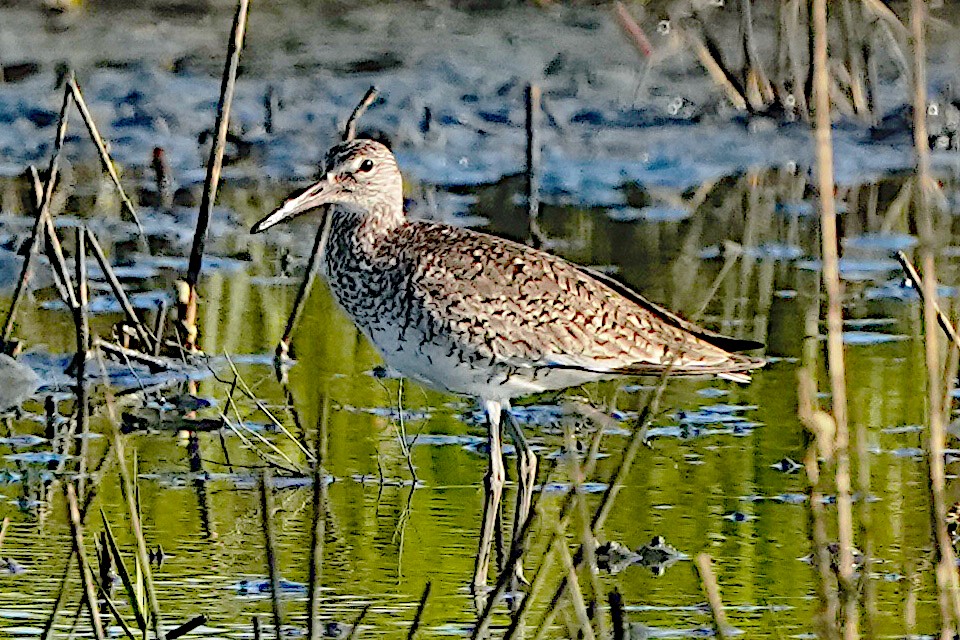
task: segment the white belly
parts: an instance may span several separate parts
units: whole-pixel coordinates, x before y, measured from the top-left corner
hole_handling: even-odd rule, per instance
[[[459,352],[433,343],[424,343],[409,335],[403,341],[394,328],[385,327],[372,329],[367,336],[381,353],[386,363],[403,374],[436,389],[490,400],[505,401],[515,398],[551,390],[557,390],[602,379],[603,375],[574,370],[554,369],[519,369],[493,365],[488,361],[470,362],[457,356]]]

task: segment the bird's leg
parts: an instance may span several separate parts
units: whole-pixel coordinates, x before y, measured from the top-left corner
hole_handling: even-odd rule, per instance
[[[519,537],[526,522],[530,515],[533,494],[536,481],[538,461],[535,454],[523,434],[521,428],[512,415],[508,406],[504,406],[503,411],[505,425],[515,445],[517,453],[517,473],[518,491],[512,537],[511,548],[520,542]],[[515,565],[515,577],[520,581],[526,583],[522,571],[522,562],[518,561]]]
[[[485,401],[484,406],[489,425],[489,468],[484,481],[485,497],[482,525],[474,578],[474,592],[477,597],[481,597],[480,592],[486,586],[495,527],[497,522],[503,488],[505,481],[505,470],[503,462],[501,427],[502,406],[500,402]]]

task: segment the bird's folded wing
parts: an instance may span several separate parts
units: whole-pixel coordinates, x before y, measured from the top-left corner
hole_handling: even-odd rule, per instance
[[[416,265],[411,284],[430,322],[444,326],[436,335],[456,336],[457,347],[474,351],[478,359],[485,358],[518,367],[561,367],[601,373],[658,373],[668,366],[680,371],[689,368],[705,374],[744,368],[743,357],[734,357],[715,341],[719,337],[740,348],[751,348],[754,344],[720,336],[687,322],[649,302],[627,288],[549,254],[491,236],[434,225],[424,225],[418,228],[419,242],[429,246],[415,252]]]

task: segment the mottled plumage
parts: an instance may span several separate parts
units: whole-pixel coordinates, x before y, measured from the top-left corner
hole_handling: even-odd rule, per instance
[[[503,471],[499,458],[501,413],[509,420],[509,401],[516,397],[624,374],[715,374],[746,381],[745,372],[762,366],[764,361],[730,352],[760,345],[721,336],[696,326],[655,305],[615,281],[547,253],[489,235],[436,223],[407,220],[403,212],[402,181],[394,156],[383,146],[367,139],[339,144],[328,153],[325,178],[287,201],[253,228],[256,233],[288,218],[329,203],[330,233],[321,268],[337,301],[393,367],[432,386],[481,398],[491,422],[491,467],[488,484],[502,487]],[[514,424],[512,430],[525,452],[523,473],[535,475],[535,458]],[[492,509],[485,510],[485,526],[492,526]],[[478,582],[486,563],[478,558]]]
[[[731,353],[721,346],[754,346],[717,335],[689,324],[602,276],[547,253],[489,235],[435,223],[406,220],[402,210],[402,184],[394,158],[386,148],[373,141],[361,140],[336,146],[327,158],[328,179],[317,184],[342,191],[338,196],[324,198],[352,208],[333,208],[331,232],[322,267],[336,300],[377,347],[391,366],[437,388],[499,401],[539,391],[558,389],[605,377],[624,374],[658,374],[668,367],[673,374],[736,374],[763,365],[760,360]],[[298,214],[305,197],[315,197],[315,186],[293,199]]]

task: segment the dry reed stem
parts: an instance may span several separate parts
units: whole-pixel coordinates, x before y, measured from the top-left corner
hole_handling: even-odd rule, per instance
[[[9,527],[10,521],[9,517],[5,517],[0,525],[0,550],[2,550],[3,543]]]
[[[529,538],[534,528],[535,524],[544,518],[539,497],[537,503],[531,505],[530,515],[512,541],[509,557],[501,570],[494,588],[486,594],[486,601],[471,635],[471,640],[475,640],[486,637],[490,620],[495,606],[512,582],[516,568],[526,550]],[[557,527],[565,529],[568,523],[567,512],[573,502],[569,499],[561,508]],[[524,599],[521,605],[521,609],[527,604],[528,599]],[[547,483],[545,479],[541,487]]]
[[[776,97],[768,77],[765,72],[758,52],[753,28],[752,7],[752,0],[740,0],[740,18],[741,42],[743,49],[744,64],[746,71],[743,78],[745,87],[750,85],[750,78],[754,79],[761,100],[752,106],[756,109],[762,109],[765,105],[773,102]]]
[[[277,359],[281,360],[287,357],[292,336],[302,314],[306,301],[312,290],[314,282],[324,255],[331,228],[332,218],[329,214],[329,206],[325,206],[321,208],[323,215],[323,220],[317,232],[314,243],[306,268],[306,272],[299,288],[281,340],[278,344],[276,351]],[[375,86],[371,86],[358,103],[346,121],[342,135],[342,141],[347,142],[355,139],[358,120],[373,103],[379,95],[379,91]],[[278,379],[283,377],[282,369],[277,367]]]
[[[51,263],[55,284],[62,301],[71,309],[75,306],[74,292],[70,284],[66,262],[60,242],[56,232],[52,217],[48,209],[44,222],[46,238],[46,252]],[[44,186],[40,179],[35,166],[31,165],[29,169],[34,188],[35,195],[40,194],[35,200],[35,206],[38,211],[43,201]]]
[[[327,442],[327,432],[330,414],[330,400],[325,388],[323,398],[321,414],[317,427],[313,474],[311,545],[311,552],[309,569],[307,618],[308,634],[309,640],[319,640],[322,630],[319,622],[320,600],[326,515],[324,465],[326,460]]]
[[[87,229],[86,237],[93,254],[106,278],[108,283],[128,321],[136,330],[145,351],[153,351],[156,347],[158,340],[141,321],[129,300],[123,287],[106,257],[95,235],[91,230]]]
[[[342,136],[344,142],[352,141],[356,138],[357,126],[359,119],[373,103],[379,95],[379,89],[375,86],[371,86],[364,95],[351,114],[346,122]]]
[[[33,189],[32,190],[33,200],[32,198],[34,212],[40,211],[43,200],[43,195],[45,188],[44,184],[35,165],[29,164],[27,172],[29,175]],[[55,280],[55,284],[62,300],[70,307],[69,299],[64,286],[59,269],[61,262],[53,262],[51,266],[53,267],[52,272]],[[49,235],[52,224],[52,220],[44,220],[45,232]],[[59,245],[58,239],[54,233],[54,237],[62,257],[62,249]],[[51,244],[48,240],[47,247],[48,253],[51,248]]]
[[[259,410],[272,422],[274,426],[293,442],[298,449],[303,453],[308,461],[313,462],[315,461],[314,455],[299,439],[295,437],[279,419],[275,417],[262,400],[257,398],[240,374],[228,353],[224,350],[224,355],[235,377],[245,394],[249,399],[253,400]]]
[[[83,526],[81,521],[76,492],[72,483],[67,483],[65,489],[68,502],[68,512],[73,538],[74,554],[76,555],[84,589],[84,596],[88,609],[94,634],[98,640],[102,640],[106,638],[100,615],[96,591],[94,587],[92,574],[86,558],[83,539]]]
[[[599,599],[602,593],[599,581],[599,571],[596,556],[597,539],[590,525],[590,517],[587,510],[586,496],[583,491],[583,482],[585,478],[580,465],[577,460],[577,450],[571,426],[568,422],[565,429],[565,438],[566,454],[569,464],[569,474],[571,479],[573,498],[578,511],[580,542],[580,549],[583,559],[581,564],[586,564],[586,573],[590,580],[591,592],[591,598],[588,604],[597,625],[597,635],[602,638],[609,637],[609,630]]]
[[[591,528],[595,535],[603,526],[612,509],[614,501],[630,470],[641,445],[645,444],[648,424],[656,415],[671,369],[669,365],[660,377],[657,387],[648,394],[636,423],[636,427],[630,442],[616,471],[611,479],[591,522]],[[542,633],[550,626],[557,611],[556,606],[552,606],[545,614],[538,627]],[[567,587],[567,582],[564,577],[557,588],[551,601],[555,605],[559,604]],[[582,555],[578,553],[578,560],[582,560]]]
[[[370,604],[366,604],[361,610],[355,621],[347,638],[347,640],[353,640],[359,636],[359,630],[362,622],[365,618],[371,606]]]
[[[292,467],[287,467],[271,459],[268,455],[263,452],[235,426],[231,422],[224,412],[220,411],[219,414],[221,421],[238,436],[243,444],[263,461],[269,467],[276,468],[294,475],[300,475],[300,470],[291,462]],[[262,440],[272,445],[261,436],[255,432],[250,432]],[[238,422],[239,426],[248,429],[242,422]]]
[[[912,263],[903,251],[897,251],[897,258],[914,288],[920,296],[922,302],[926,303],[925,286],[923,280]],[[952,323],[943,311],[936,299],[932,300],[932,310],[936,316],[937,321],[942,330],[956,347],[960,347],[960,337]]]
[[[640,26],[630,13],[622,2],[618,0],[614,5],[615,17],[618,24],[627,36],[634,48],[645,58],[649,58],[653,51],[653,47]]]
[[[315,237],[314,244],[307,263],[304,277],[297,292],[293,307],[290,314],[282,337],[276,348],[276,357],[281,360],[289,356],[289,347],[293,333],[302,315],[306,300],[310,295],[324,255],[331,228],[332,218],[328,213],[328,207],[323,207],[323,221]],[[278,366],[278,378],[283,376]]]
[[[809,360],[800,373],[797,392],[799,408],[797,412],[806,429],[812,433],[803,461],[807,476],[810,513],[810,541],[813,549],[811,554],[817,594],[821,606],[818,614],[819,636],[831,640],[840,636],[837,626],[837,612],[840,608],[836,592],[831,586],[833,575],[830,570],[830,550],[828,546],[826,515],[823,503],[823,482],[819,459],[821,446],[819,442],[829,440],[827,447],[832,447],[833,435],[821,433],[826,425],[836,428],[828,415],[813,408],[817,387],[809,368],[813,366],[813,360]],[[812,324],[815,333],[817,322],[815,318]]]
[[[724,68],[710,51],[701,34],[695,33],[693,28],[686,26],[680,27],[678,24],[677,28],[683,38],[693,50],[701,64],[713,80],[724,92],[735,109],[739,111],[746,111],[748,106],[745,98]]]
[[[69,91],[65,90],[59,114],[55,138],[54,151],[48,166],[48,174],[41,202],[37,208],[36,219],[31,236],[29,249],[24,258],[19,278],[17,282],[0,337],[4,347],[10,340],[17,311],[32,273],[31,269],[34,260],[39,252],[39,245],[40,237],[45,225],[45,219],[49,214],[49,207],[59,166],[59,161],[67,127],[68,117],[68,109],[71,99]]]
[[[196,288],[200,275],[207,231],[218,188],[229,125],[230,113],[238,69],[240,55],[243,45],[249,4],[249,0],[239,0],[228,44],[227,57],[223,72],[215,125],[215,135],[207,165],[207,169],[185,282],[189,290],[187,303],[180,321],[187,330],[188,336],[188,349],[197,348],[196,339],[197,299]]]
[[[926,9],[924,0],[912,0],[910,15],[911,38],[913,46],[913,90],[914,138],[917,178],[916,201],[916,219],[921,238],[921,260],[925,276],[923,280],[924,338],[927,373],[927,395],[929,430],[927,458],[930,498],[930,518],[937,561],[935,572],[941,619],[941,638],[948,639],[954,637],[960,618],[960,589],[953,546],[946,527],[945,471],[944,467],[945,443],[944,410],[940,379],[941,371],[938,323],[942,314],[937,303],[937,284],[935,260],[936,239],[934,230],[931,193],[933,189],[930,171],[930,158],[926,118],[927,110],[926,40],[925,29]]]
[[[100,512],[104,527],[103,532],[108,553],[112,556],[119,576],[128,596],[135,620],[141,632],[145,633],[148,627],[147,616],[143,610],[141,599],[138,595],[138,586],[131,575],[121,554],[111,527],[102,508]]]
[[[845,43],[845,53],[847,69],[850,77],[850,89],[852,102],[857,115],[869,122],[872,118],[867,91],[865,86],[863,50],[861,34],[863,29],[859,15],[855,17],[849,0],[842,0],[840,13]]]
[[[542,112],[541,99],[541,88],[535,84],[529,84],[525,92],[525,109],[526,113],[525,128],[526,137],[525,158],[525,182],[529,231],[528,244],[535,247],[539,247],[543,245],[544,235],[539,224],[540,198],[541,145],[538,134]]]
[[[407,635],[407,640],[412,640],[414,639],[419,628],[423,613],[425,609],[426,603],[431,591],[431,583],[429,580],[425,586],[418,604],[418,608],[417,609],[409,631]]]
[[[136,210],[123,188],[118,173],[105,145],[104,141],[88,108],[72,71],[67,78],[67,86],[87,128],[91,138],[97,148],[101,164],[113,182],[124,206],[137,226],[141,241],[146,244],[145,233]]]
[[[276,550],[272,522],[273,503],[272,496],[272,490],[269,485],[271,477],[269,469],[262,472],[259,483],[262,524],[267,566],[271,583],[271,600],[273,620],[276,640],[282,640],[282,614],[280,600],[280,578],[277,563]]]
[[[582,638],[586,640],[594,640],[595,638],[580,586],[576,568],[565,543],[562,538],[557,546],[561,561],[566,573],[566,582]]]
[[[64,566],[60,581],[60,585],[49,616],[40,635],[40,640],[48,640],[54,632],[53,628],[56,623],[57,616],[67,593],[67,589],[69,582],[71,569],[73,565],[75,550],[72,548]]]
[[[695,565],[704,591],[707,597],[711,612],[714,629],[718,638],[726,640],[728,626],[717,580],[712,568],[712,562],[710,556],[705,553],[701,553],[696,556]]]
[[[90,350],[90,331],[88,309],[88,294],[86,264],[85,226],[77,227],[75,255],[76,305],[73,311],[76,333],[76,354],[74,363],[76,371],[76,431],[81,434],[78,474],[78,493],[82,499],[85,494],[86,481],[85,477],[87,452],[89,445],[89,402],[85,383],[87,358]]]
[[[853,555],[853,527],[844,351],[842,335],[842,291],[839,273],[838,238],[835,203],[831,130],[829,78],[829,64],[827,52],[828,34],[826,0],[814,0],[811,17],[814,34],[814,88],[815,108],[816,172],[819,205],[824,287],[827,295],[827,354],[833,416],[836,424],[835,449],[839,552],[839,574],[842,585],[845,618],[844,637],[849,640],[859,637]]]
[[[510,626],[504,636],[504,640],[514,640],[525,637],[525,620],[530,608],[536,597],[542,589],[547,578],[550,575],[555,556],[554,549],[559,544],[565,544],[564,537],[555,531],[547,544],[540,564],[535,571],[526,595],[521,601],[518,609],[512,614]],[[561,518],[558,531],[566,531],[566,522]]]
[[[165,635],[165,640],[175,640],[180,637],[189,633],[200,626],[205,624],[208,620],[205,615],[201,614],[192,618],[180,626],[172,630]]]
[[[145,365],[153,373],[170,370],[174,362],[166,358],[159,356],[151,355],[110,342],[97,337],[92,340],[92,345],[107,355],[116,358],[121,361],[133,361]]]
[[[890,8],[886,6],[882,0],[861,0],[863,6],[873,13],[896,33],[895,35],[905,40],[911,36],[910,31]]]
[[[114,446],[117,453],[122,491],[124,495],[133,533],[136,540],[137,561],[142,572],[153,629],[157,638],[162,637],[160,629],[162,625],[160,607],[153,581],[152,570],[143,530],[138,501],[137,489],[126,462],[125,455],[124,442],[119,430],[114,428]],[[111,413],[110,420],[112,424],[116,425],[116,416],[112,414],[111,400],[107,403]]]
[[[103,600],[110,614],[114,616],[114,617],[126,636],[131,640],[138,640],[133,633],[126,621],[113,602],[104,588],[103,584],[98,582],[96,586],[100,596]]]

